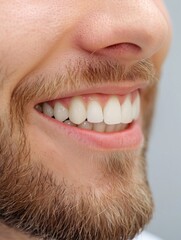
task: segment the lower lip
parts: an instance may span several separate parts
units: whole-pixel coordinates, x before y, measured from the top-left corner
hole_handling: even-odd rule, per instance
[[[70,137],[78,143],[85,145],[90,148],[104,149],[104,150],[108,149],[109,150],[119,149],[123,150],[130,149],[136,149],[142,146],[144,139],[143,134],[141,128],[140,121],[135,121],[129,125],[127,129],[124,130],[119,132],[109,133],[101,133],[93,131],[82,129],[75,127],[67,125],[52,118],[46,117],[48,116],[43,115],[48,121],[52,126],[57,133],[60,132],[60,134],[67,135],[70,139]]]

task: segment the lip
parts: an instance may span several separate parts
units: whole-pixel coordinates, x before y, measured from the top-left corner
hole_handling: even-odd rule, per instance
[[[84,129],[80,129],[80,128],[67,125],[53,118],[51,118],[41,113],[36,111],[42,119],[47,126],[47,127],[52,129],[52,131],[54,131],[59,135],[63,135],[74,140],[75,142],[85,146],[92,149],[113,150],[118,150],[136,149],[142,146],[144,139],[142,130],[140,120],[135,121],[130,124],[129,124],[128,128],[124,130],[119,132],[107,133],[101,133]]]
[[[78,143],[92,149],[115,150],[137,149],[143,145],[144,138],[141,126],[141,119],[133,122],[124,130],[119,132],[107,133],[101,133],[78,128],[79,127],[73,127],[65,124],[53,118],[51,118],[35,110],[39,115],[47,126],[47,127],[51,129],[60,135],[64,135]],[[137,90],[143,90],[148,84],[140,80],[135,82],[129,82],[123,86],[107,85],[107,84],[90,88],[89,89],[85,88],[79,89],[78,91],[66,93],[55,97],[51,99],[40,101],[43,102],[54,100],[61,98],[71,97],[76,96],[88,94],[93,94],[98,93],[115,95],[113,94],[121,95],[125,95]]]
[[[137,80],[134,82],[128,81],[121,84],[122,85],[114,84],[101,84],[99,87],[98,85],[89,87],[90,88],[84,87],[82,87],[75,91],[70,91],[67,93],[63,93],[63,92],[55,94],[55,95],[50,98],[43,98],[40,100],[38,100],[32,104],[34,104],[34,106],[41,103],[59,99],[64,98],[68,98],[70,97],[83,95],[90,94],[95,94],[95,93],[99,94],[118,95],[126,95],[137,90],[142,90],[148,86],[148,84],[149,83]]]

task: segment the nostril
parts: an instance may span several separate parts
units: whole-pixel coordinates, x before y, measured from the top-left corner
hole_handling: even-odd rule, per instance
[[[126,43],[120,43],[111,45],[104,48],[104,49],[113,50],[113,51],[116,50],[122,52],[135,52],[133,53],[139,52],[141,51],[141,47],[140,47],[137,45],[132,43],[128,43],[124,42]]]
[[[124,61],[130,60],[128,61],[133,61],[141,59],[142,54],[143,50],[139,45],[132,43],[126,42],[122,42],[124,43],[119,43],[110,45],[100,49],[99,50],[94,52],[95,54],[99,54],[100,55],[114,58],[121,61],[121,60]]]

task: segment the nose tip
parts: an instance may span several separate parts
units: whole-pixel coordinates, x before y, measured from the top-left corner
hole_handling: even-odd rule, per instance
[[[144,1],[138,0],[136,1],[127,1],[122,4],[115,5],[112,3],[109,8],[93,11],[81,21],[77,33],[77,41],[80,48],[87,52],[118,58],[124,61],[135,61],[151,57],[162,46],[167,28],[167,24],[165,19],[154,2],[155,1]]]

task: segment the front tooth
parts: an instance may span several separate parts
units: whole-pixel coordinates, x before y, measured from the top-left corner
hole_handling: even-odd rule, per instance
[[[48,116],[51,117],[54,115],[54,112],[52,107],[47,103],[43,103],[43,113]]]
[[[103,122],[99,123],[97,123],[93,124],[93,130],[99,132],[105,132],[106,126],[107,125]]]
[[[132,120],[132,109],[131,98],[129,94],[124,101],[124,102],[121,107],[122,113],[122,118],[121,122],[124,123],[130,123]]]
[[[103,114],[101,105],[96,101],[95,100],[91,100],[88,104],[87,109],[87,120],[92,123],[99,123],[103,121]]]
[[[140,112],[140,96],[138,93],[133,103],[132,108],[132,118],[136,120],[139,116]]]
[[[86,117],[86,109],[84,104],[81,98],[79,97],[74,97],[71,101],[69,109],[69,118],[71,121],[72,122],[76,124],[80,124],[85,121]]]
[[[67,119],[68,119],[69,116],[68,109],[63,106],[60,102],[56,102],[54,108],[54,115],[55,119],[56,119],[63,122],[64,121]]]
[[[85,121],[79,125],[77,126],[82,129],[92,130],[93,126],[93,124],[87,121]]]
[[[110,97],[110,98],[106,104],[104,108],[104,122],[107,124],[111,125],[115,124],[119,124],[122,120],[120,119],[122,119],[121,112],[121,108],[120,103],[118,98],[119,97],[114,96]]]

